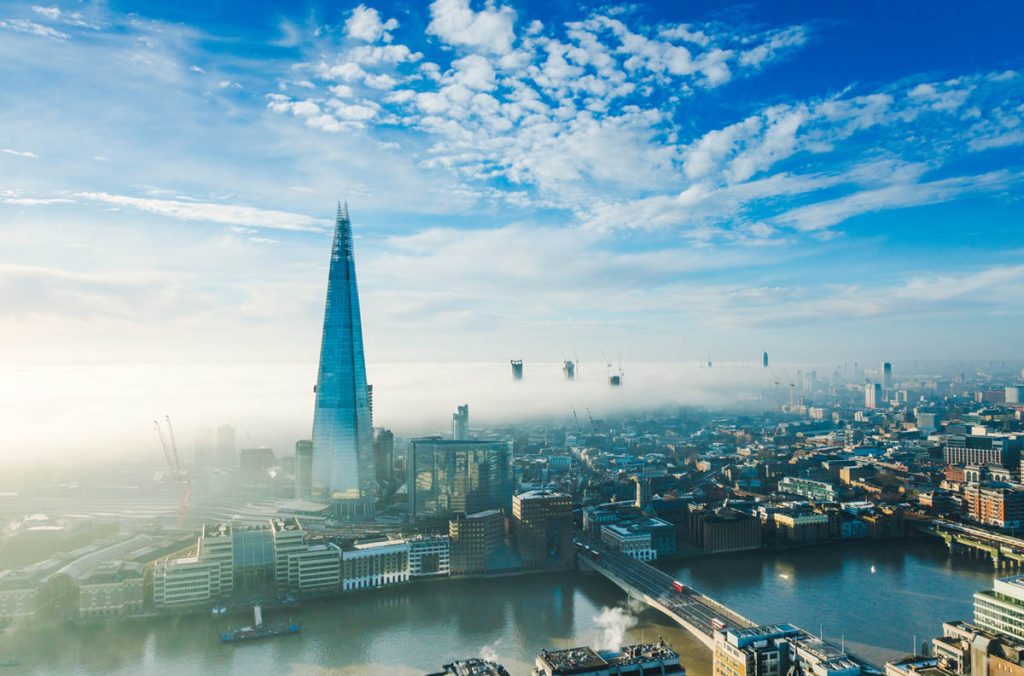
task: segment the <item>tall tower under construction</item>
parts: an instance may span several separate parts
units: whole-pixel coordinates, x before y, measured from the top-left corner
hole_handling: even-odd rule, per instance
[[[313,461],[311,491],[313,498],[333,505],[337,516],[347,519],[357,519],[371,515],[376,497],[370,394],[366,378],[360,310],[353,251],[351,226],[347,206],[339,205],[331,253],[318,377],[315,392],[315,407],[313,427]]]
[[[566,380],[574,380],[576,371],[576,362],[569,360],[565,360],[563,363],[563,372]]]
[[[469,440],[469,435],[468,431],[469,419],[468,404],[464,404],[457,407],[457,412],[453,414],[452,429],[452,439],[456,441]]]

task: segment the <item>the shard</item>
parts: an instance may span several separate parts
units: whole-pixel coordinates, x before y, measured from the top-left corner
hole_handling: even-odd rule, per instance
[[[347,206],[339,205],[331,254],[319,368],[315,396],[313,445],[312,498],[333,504],[338,518],[357,519],[371,515],[376,496],[370,399],[366,376],[359,302],[353,252],[351,226]]]

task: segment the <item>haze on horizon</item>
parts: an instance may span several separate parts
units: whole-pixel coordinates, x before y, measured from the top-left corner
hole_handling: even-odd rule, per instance
[[[443,431],[456,404],[469,402],[476,422],[569,416],[571,405],[609,412],[679,404],[720,405],[748,401],[764,389],[764,372],[744,370],[767,349],[775,364],[893,363],[905,374],[914,361],[948,364],[1019,360],[1024,284],[1022,209],[1024,82],[1015,3],[821,6],[814,2],[580,7],[540,2],[310,3],[298,9],[261,5],[242,10],[191,3],[0,4],[0,102],[5,110],[0,145],[0,464],[156,453],[151,418],[171,413],[186,447],[194,426],[228,423],[279,450],[308,434],[335,200],[347,199],[352,211],[369,376],[375,387],[376,423],[412,433]],[[576,355],[596,380],[566,391],[556,363]],[[622,360],[627,382],[619,394],[603,388],[603,363]],[[527,360],[528,381],[511,390],[506,363],[515,356]],[[737,367],[703,373],[694,365],[708,359]]]

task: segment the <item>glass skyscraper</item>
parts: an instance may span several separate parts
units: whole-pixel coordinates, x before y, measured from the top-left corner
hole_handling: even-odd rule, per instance
[[[513,476],[511,443],[503,441],[447,440],[434,437],[413,440],[407,459],[407,480],[410,515],[413,520],[434,517],[444,518],[457,513],[472,513],[490,509],[503,509],[507,515],[511,507],[514,482]]]
[[[312,498],[335,505],[337,515],[349,519],[367,516],[372,513],[376,495],[370,398],[366,378],[360,311],[353,252],[351,226],[347,206],[339,206],[331,254],[319,369],[315,394],[313,437]]]

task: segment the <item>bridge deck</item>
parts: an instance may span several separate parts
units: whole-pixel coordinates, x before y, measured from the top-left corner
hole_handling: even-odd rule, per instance
[[[594,559],[584,555],[579,558],[585,566],[603,575],[625,590],[630,596],[638,597],[675,620],[711,649],[713,645],[713,635],[712,620],[718,620],[727,625],[742,628],[756,626],[754,622],[723,605],[687,586],[681,593],[673,588],[674,578],[645,562],[620,554],[605,547],[588,542],[587,546],[599,552],[599,557]]]

